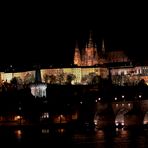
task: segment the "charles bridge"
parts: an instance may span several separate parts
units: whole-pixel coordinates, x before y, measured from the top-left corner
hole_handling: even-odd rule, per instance
[[[101,100],[100,99],[96,100],[96,103],[94,113],[94,121],[95,125],[99,128],[109,125],[123,126],[140,125],[147,125],[148,123],[148,100],[144,100],[128,101],[118,101],[116,97],[115,99],[116,100],[110,103],[101,102]]]

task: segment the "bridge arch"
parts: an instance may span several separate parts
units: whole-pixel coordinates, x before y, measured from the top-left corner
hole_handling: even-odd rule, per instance
[[[94,123],[96,128],[101,128],[110,127],[114,126],[114,122],[115,118],[114,113],[110,107],[106,109],[107,110],[98,111],[95,113],[94,118]]]
[[[124,126],[125,124],[124,116],[129,110],[126,108],[121,108],[117,113],[115,117],[115,125],[118,126]]]

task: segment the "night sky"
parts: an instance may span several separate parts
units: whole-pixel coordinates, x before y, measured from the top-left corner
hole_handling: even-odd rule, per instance
[[[116,50],[125,50],[128,55],[139,60],[143,59],[147,59],[146,52],[148,48],[148,43],[147,45],[148,37],[147,38],[148,30],[147,15],[146,8],[136,9],[140,7],[129,6],[128,8],[122,7],[122,5],[112,7],[109,5],[99,5],[91,4],[86,7],[78,4],[72,4],[68,7],[60,7],[60,4],[51,10],[52,6],[44,8],[45,7],[37,7],[13,9],[9,12],[7,8],[2,14],[1,23],[1,41],[0,48],[2,53],[1,54],[2,57],[8,57],[5,61],[2,58],[0,59],[1,63],[15,63],[18,61],[20,61],[16,63],[29,64],[36,63],[62,64],[71,63],[73,58],[73,54],[76,41],[77,40],[80,46],[83,47],[88,39],[89,31],[91,30],[93,31],[94,39],[100,49],[101,47],[101,42],[102,38],[104,38],[107,51]]]

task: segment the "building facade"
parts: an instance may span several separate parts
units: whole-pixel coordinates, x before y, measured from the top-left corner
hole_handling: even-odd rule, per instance
[[[113,67],[108,66],[111,63],[115,64],[122,63],[126,63],[131,62],[130,60],[122,50],[106,52],[104,40],[102,40],[101,50],[98,50],[97,45],[93,40],[93,35],[91,31],[90,33],[88,41],[88,42],[84,48],[80,49],[79,50],[78,44],[76,44],[73,62],[75,66],[71,67],[63,68],[65,67],[59,68],[53,68],[40,69],[41,75],[41,80],[36,80],[36,81],[40,81],[44,83],[57,84],[63,85],[64,84],[73,84],[75,85],[80,84],[84,85],[95,84],[95,81],[99,81],[100,77],[102,79],[108,79],[111,74],[112,84],[123,85],[128,84],[132,85],[136,84],[142,79],[144,79],[148,85],[148,67],[146,66],[138,66],[134,67],[132,64],[127,66],[121,66],[120,64]],[[35,74],[35,70],[32,71],[7,73],[3,72],[0,73],[0,79],[1,83],[6,82],[10,83],[13,78],[15,77],[21,83],[26,84],[35,82]]]

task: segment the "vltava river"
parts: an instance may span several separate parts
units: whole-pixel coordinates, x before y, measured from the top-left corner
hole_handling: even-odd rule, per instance
[[[87,130],[89,129],[81,130],[68,130],[61,128],[62,129],[55,128],[57,129],[44,128],[22,127],[24,128],[1,127],[0,130],[0,142],[3,147],[5,147],[9,145],[11,147],[17,146],[22,147],[22,146],[35,147],[59,147],[63,148],[63,147],[67,148],[67,147],[71,148],[72,147],[77,148],[81,147],[88,148],[112,148],[110,147],[117,148],[148,148],[148,129],[140,129],[136,128],[128,130],[123,129],[103,130]]]

